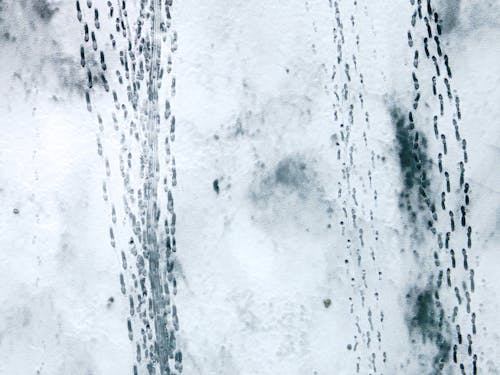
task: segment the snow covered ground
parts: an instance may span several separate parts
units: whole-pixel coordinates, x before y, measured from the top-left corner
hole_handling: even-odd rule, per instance
[[[109,1],[0,0],[1,84],[0,127],[0,374],[241,374],[500,374],[500,298],[498,294],[500,173],[498,168],[500,100],[499,1],[432,1],[405,1],[238,1]]]

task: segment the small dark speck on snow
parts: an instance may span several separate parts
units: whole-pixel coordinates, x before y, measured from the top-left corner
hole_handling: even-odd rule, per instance
[[[220,190],[219,185],[219,180],[217,179],[216,178],[213,182],[213,188],[216,193],[219,194]]]

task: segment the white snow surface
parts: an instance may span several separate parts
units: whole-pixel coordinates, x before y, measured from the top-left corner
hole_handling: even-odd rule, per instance
[[[265,375],[288,374],[356,374],[356,358],[370,352],[353,350],[355,327],[350,308],[351,282],[345,266],[346,250],[339,223],[344,218],[337,193],[343,170],[334,145],[332,70],[337,51],[331,34],[335,19],[327,1],[264,0],[250,1],[173,1],[172,26],[178,32],[178,49],[172,56],[178,91],[172,104],[177,121],[174,148],[178,183],[175,191],[178,290],[175,298],[180,322],[178,345],[183,353],[183,374]],[[127,337],[128,300],[120,292],[121,249],[109,246],[110,210],[101,196],[105,168],[96,151],[97,120],[87,111],[80,87],[86,78],[78,63],[82,32],[72,1],[53,2],[59,9],[49,21],[38,19],[27,1],[0,1],[0,31],[11,35],[2,39],[0,79],[0,374],[96,375],[132,374],[136,346]],[[431,356],[432,348],[423,344],[417,353],[407,326],[407,294],[413,285],[426,285],[425,269],[412,259],[411,223],[399,206],[401,179],[394,129],[387,104],[391,100],[410,107],[413,99],[411,75],[412,57],[406,39],[412,12],[409,2],[358,0],[356,25],[360,38],[360,50],[344,51],[346,55],[354,53],[365,80],[365,109],[370,112],[369,143],[377,158],[373,178],[378,199],[359,202],[373,209],[380,240],[366,244],[377,252],[377,269],[367,273],[374,281],[380,271],[378,307],[384,311],[384,322],[379,324],[386,361],[379,358],[377,373],[417,375]],[[468,259],[476,274],[476,290],[473,295],[478,331],[473,341],[479,360],[479,374],[500,374],[500,282],[498,277],[500,212],[499,130],[500,98],[499,0],[459,2],[457,26],[441,38],[453,68],[453,87],[460,95],[462,116],[461,131],[468,148],[467,177],[472,189],[468,217],[473,229],[473,245]],[[359,147],[359,171],[367,171],[371,154],[363,148],[361,138],[352,141]],[[433,137],[431,117],[421,121],[429,138]],[[119,203],[122,186],[110,185],[110,193]],[[297,174],[280,180],[280,170]],[[360,374],[372,373],[363,361]],[[110,140],[107,154],[112,155],[116,147]],[[105,9],[105,0],[95,0],[96,5]],[[220,192],[214,192],[213,183],[217,178]],[[342,1],[345,11],[353,2]],[[111,167],[119,171],[116,159]],[[443,0],[437,6],[450,6]]]

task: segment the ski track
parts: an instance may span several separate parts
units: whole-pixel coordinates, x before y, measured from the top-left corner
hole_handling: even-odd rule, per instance
[[[461,115],[459,94],[453,88],[451,63],[439,38],[442,32],[442,20],[430,1],[410,0],[413,9],[408,36],[408,45],[413,56],[412,80],[414,84],[414,99],[407,120],[419,169],[424,161],[418,158],[418,152],[423,143],[419,136],[418,128],[427,127],[424,131],[429,135],[428,124],[433,123],[433,136],[428,136],[429,149],[436,153],[431,162],[438,170],[429,181],[424,168],[420,170],[418,193],[418,202],[426,207],[427,213],[422,213],[422,224],[426,226],[434,239],[434,244],[430,244],[435,269],[430,276],[430,282],[435,284],[431,298],[438,316],[438,327],[433,338],[439,348],[438,354],[434,359],[434,373],[446,373],[448,366],[455,368],[454,373],[467,374],[478,374],[478,357],[473,347],[473,338],[476,333],[476,317],[472,297],[475,290],[474,273],[474,265],[468,260],[472,249],[472,227],[466,216],[470,202],[471,185],[466,178],[465,170],[468,161],[467,142],[460,134]],[[426,103],[432,113],[420,103],[422,98],[426,98]]]
[[[119,251],[123,270],[119,278],[122,294],[129,300],[130,314],[126,322],[129,338],[136,346],[136,362],[133,368],[133,374],[156,373],[163,375],[182,373],[182,353],[177,342],[179,320],[174,299],[177,291],[176,270],[176,244],[175,235],[176,217],[173,198],[176,181],[175,158],[171,148],[175,138],[175,116],[172,111],[175,94],[175,76],[173,70],[172,56],[177,48],[177,33],[173,30],[171,14],[172,1],[155,0],[103,2],[76,1],[76,19],[81,23],[83,39],[80,49],[81,67],[86,70],[88,79],[85,95],[88,110],[95,113],[98,125],[97,140],[97,152],[103,161],[106,173],[102,185],[104,199],[108,204],[111,214],[109,233],[111,246]],[[121,191],[123,197],[111,196],[111,192]],[[105,55],[104,51],[112,50]]]

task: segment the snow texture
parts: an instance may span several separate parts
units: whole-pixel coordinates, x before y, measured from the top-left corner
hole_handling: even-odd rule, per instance
[[[0,374],[90,375],[119,374],[143,375],[410,374],[500,374],[499,266],[500,194],[499,144],[500,92],[500,0],[258,0],[254,1],[90,0],[0,0],[0,131]]]

